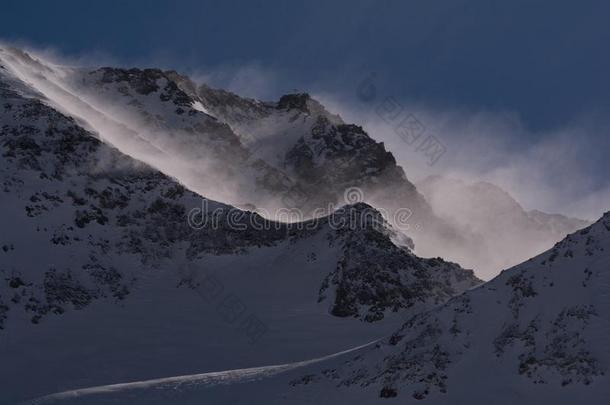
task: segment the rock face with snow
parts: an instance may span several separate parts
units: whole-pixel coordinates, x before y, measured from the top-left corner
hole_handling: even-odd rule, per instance
[[[223,90],[217,90],[202,84],[196,93],[209,113],[228,123],[235,132],[255,155],[282,171],[291,178],[289,190],[280,197],[285,206],[298,208],[309,214],[322,207],[343,202],[345,191],[355,187],[360,191],[357,199],[383,209],[393,224],[399,226],[413,239],[416,251],[423,256],[440,256],[439,246],[443,246],[442,256],[455,260],[464,258],[459,253],[465,251],[476,252],[479,241],[476,236],[459,230],[435,214],[429,204],[407,177],[402,167],[398,165],[392,153],[387,150],[382,142],[377,142],[359,126],[346,123],[338,116],[327,111],[325,107],[306,93],[285,95],[277,102],[264,102],[243,98]]]
[[[508,217],[495,228],[476,229],[476,223],[438,209],[434,195],[423,196],[382,143],[376,141],[359,126],[347,123],[306,93],[288,94],[273,102],[263,102],[195,83],[185,75],[158,69],[127,69],[106,67],[93,69],[59,66],[16,49],[2,48],[0,55],[6,71],[13,72],[24,91],[34,91],[56,110],[74,118],[86,129],[97,134],[104,142],[178,180],[188,188],[214,200],[256,211],[273,220],[281,209],[298,209],[296,221],[326,215],[338,205],[363,201],[383,211],[387,219],[406,233],[415,242],[409,244],[418,255],[428,257],[440,256],[487,273],[493,273],[543,250],[579,225],[578,221],[569,221],[532,214],[524,220]],[[504,251],[517,249],[525,245],[520,257]],[[346,200],[346,189],[358,191]],[[543,225],[550,220],[554,225]]]
[[[192,96],[180,87],[188,79],[179,77],[175,72],[156,69],[122,69],[105,67],[95,71],[73,73],[70,80],[75,91],[106,108],[113,106],[108,111],[111,115],[120,117],[120,122],[128,122],[139,134],[174,158],[182,159],[189,169],[189,176],[194,178],[193,182],[198,191],[215,190],[214,198],[229,203],[250,203],[256,206],[264,204],[289,190],[290,178],[251,153],[227,124],[208,114],[197,96]]]
[[[428,205],[409,180],[390,152],[386,150],[383,144],[374,140],[359,126],[345,123],[339,116],[329,112],[316,100],[306,93],[283,95],[278,102],[263,102],[241,98],[235,94],[201,85],[197,93],[207,111],[228,123],[255,154],[290,176],[294,181],[293,186],[283,199],[287,204],[310,210],[342,201],[344,189],[352,187],[362,188],[364,200],[378,206],[385,206],[389,209],[403,207],[409,208],[415,216],[423,218],[431,215]]]
[[[267,223],[260,230],[253,226],[257,214],[245,212],[234,218],[237,223],[230,225],[226,218],[215,218],[221,226],[217,229],[190,227],[186,220],[189,209],[197,206],[197,196],[165,176],[105,145],[70,118],[47,106],[37,99],[26,99],[3,84],[1,127],[3,166],[3,190],[6,209],[15,211],[16,226],[35,232],[37,238],[49,241],[48,261],[57,263],[46,269],[35,269],[23,275],[20,263],[27,252],[16,251],[10,233],[4,236],[5,258],[11,268],[3,268],[8,285],[17,285],[13,302],[22,302],[37,320],[47,312],[63,312],[62,302],[80,308],[95,298],[112,295],[122,299],[128,294],[129,284],[136,281],[125,277],[112,260],[113,256],[134,255],[139,261],[153,266],[164,260],[177,257],[177,244],[188,259],[203,254],[231,254],[250,247],[272,244],[287,239],[305,238],[325,228],[330,232],[327,219],[313,223],[310,229],[299,229],[288,224],[275,224],[260,218],[259,223]],[[386,233],[384,219],[376,211],[373,220],[384,226],[358,223],[371,207],[361,205],[347,211],[360,215],[349,220],[328,237],[330,244],[337,244],[343,250],[336,267],[325,281],[321,301],[326,297],[328,288],[339,293],[331,312],[344,316],[360,314],[360,305],[368,305],[375,314],[366,316],[367,321],[383,317],[383,311],[412,305],[416,295],[441,301],[477,282],[471,273],[455,265],[415,258],[407,249],[395,246]],[[162,77],[159,71],[126,71],[102,70],[102,81],[121,83],[127,77],[136,77],[130,82],[136,92],[149,93],[160,89],[155,83]],[[183,95],[172,85],[164,89],[177,106],[187,107],[192,101],[179,101]],[[59,269],[59,261],[52,258],[65,252],[83,255],[72,259],[69,267]],[[423,290],[405,281],[412,276],[431,287]],[[57,295],[62,288],[73,292],[74,300]],[[45,298],[41,301],[32,295],[35,289],[43,289]],[[84,275],[94,284],[90,287],[78,280]],[[347,229],[355,218],[358,226]],[[232,132],[225,126],[227,137]],[[223,207],[227,215],[231,208]],[[220,207],[216,204],[208,210]]]
[[[389,338],[364,350],[356,357],[325,372],[338,387],[359,387],[378,391],[380,397],[398,397],[404,399],[429,399],[429,403],[459,403],[468,399],[477,402],[511,403],[516,397],[523,403],[534,403],[555,397],[558,403],[567,403],[576,395],[591,403],[603,403],[610,352],[606,344],[610,338],[610,212],[601,219],[591,226],[568,236],[548,251],[504,272],[493,280],[453,299],[436,309],[414,316]],[[500,393],[508,393],[505,399]]]
[[[285,204],[308,210],[341,200],[341,190],[356,186],[362,191],[360,198],[374,206],[384,208],[391,214],[401,209],[409,209],[410,215],[406,224],[406,232],[414,241],[415,251],[424,256],[442,255],[477,270],[488,277],[547,249],[567,234],[588,225],[587,221],[534,211],[528,213],[508,193],[489,183],[481,182],[470,186],[462,182],[436,176],[417,183],[417,187],[409,181],[403,170],[383,144],[374,140],[359,126],[345,123],[340,117],[329,112],[317,101],[305,93],[285,95],[277,102],[261,102],[203,85],[197,91],[195,85],[191,84],[193,95],[199,97],[206,110],[229,124],[234,131],[255,154],[290,177],[292,185],[282,199]]]
[[[132,268],[134,261],[141,266],[158,266],[173,255],[176,245],[184,242],[185,254],[192,255],[206,249],[237,249],[240,243],[230,245],[211,239],[202,243],[201,234],[189,227],[185,220],[187,207],[198,203],[199,197],[167,177],[105,145],[70,118],[58,112],[36,99],[27,99],[3,84],[0,138],[2,143],[3,209],[8,214],[3,220],[3,228],[15,230],[3,233],[2,288],[5,312],[14,306],[21,306],[30,314],[33,324],[49,313],[60,314],[70,307],[81,309],[97,298],[125,299],[135,279],[126,268]],[[31,257],[34,248],[37,256]]]
[[[470,288],[478,283],[471,272],[463,270],[456,264],[446,262],[439,258],[423,259],[410,254],[406,247],[398,246],[393,242],[391,226],[385,222],[381,214],[365,204],[362,203],[339,210],[331,217],[331,221],[342,224],[329,239],[333,243],[341,243],[342,253],[338,260],[336,268],[324,279],[320,292],[319,301],[325,300],[329,294],[332,298],[331,314],[342,317],[351,316],[363,317],[367,321],[375,321],[383,318],[386,311],[397,311],[404,308],[419,307],[423,304],[434,305],[447,300],[458,291]],[[356,233],[349,224],[358,224]],[[406,273],[403,269],[411,270]]]

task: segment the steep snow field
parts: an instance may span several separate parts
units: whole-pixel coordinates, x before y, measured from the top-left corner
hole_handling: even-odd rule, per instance
[[[267,330],[254,344],[247,331],[240,328],[241,319],[231,322],[231,313],[223,309],[219,298],[207,300],[205,293],[201,296],[185,288],[177,288],[179,278],[170,274],[163,274],[146,279],[119,305],[110,305],[106,302],[94,303],[84,310],[67,312],[58,317],[50,317],[34,327],[26,314],[13,315],[18,317],[2,335],[0,378],[3,382],[2,398],[25,399],[48,393],[89,386],[186,374],[298,361],[317,357],[369,342],[395,329],[405,316],[396,315],[372,325],[352,318],[342,319],[329,315],[326,306],[317,304],[319,286],[325,275],[323,261],[332,261],[334,252],[314,263],[307,263],[307,253],[317,247],[308,243],[303,246],[286,247],[282,245],[237,257],[220,257],[205,261],[200,267],[212,269],[207,272],[222,283],[225,292],[242,301],[248,315],[253,314],[263,322]]]

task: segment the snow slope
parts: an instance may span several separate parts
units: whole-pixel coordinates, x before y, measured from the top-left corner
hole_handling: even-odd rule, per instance
[[[493,280],[461,295],[434,309],[415,315],[389,337],[361,348],[313,363],[274,368],[228,372],[213,376],[194,376],[184,380],[187,384],[166,384],[152,382],[145,386],[128,386],[112,391],[99,389],[54,397],[60,403],[99,404],[120,403],[129,397],[132,403],[225,403],[306,404],[321,401],[337,404],[409,403],[450,404],[474,403],[489,404],[572,404],[576,403],[605,404],[610,396],[607,372],[610,358],[610,211],[591,226],[570,235],[546,252],[504,272]],[[76,401],[70,401],[70,395],[76,396]]]

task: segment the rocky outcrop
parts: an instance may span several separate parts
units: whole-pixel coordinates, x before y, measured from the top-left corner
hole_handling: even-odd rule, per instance
[[[591,226],[568,236],[551,250],[506,271],[492,281],[452,299],[434,310],[415,315],[390,337],[362,351],[355,358],[333,364],[332,373],[323,373],[319,376],[332,375],[331,381],[339,386],[356,386],[378,390],[380,396],[405,396],[420,400],[441,395],[449,402],[463,396],[452,396],[452,391],[469,392],[472,399],[486,396],[487,390],[507,387],[516,392],[531,392],[532,398],[536,395],[547,395],[568,386],[585,386],[600,382],[606,376],[609,353],[603,342],[608,338],[607,316],[610,312],[608,260],[610,249],[610,213],[606,213],[601,219]],[[479,379],[485,379],[487,387],[476,386]],[[527,384],[544,386],[534,392]],[[493,378],[486,374],[493,365]]]

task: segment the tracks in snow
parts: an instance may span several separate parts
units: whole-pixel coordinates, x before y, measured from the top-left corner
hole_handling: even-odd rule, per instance
[[[172,390],[179,390],[183,387],[202,387],[241,382],[246,382],[265,378],[285,372],[331,359],[356,351],[379,341],[378,339],[371,342],[326,356],[298,362],[267,366],[240,369],[170,377],[124,383],[112,384],[72,390],[51,394],[25,402],[24,405],[38,405],[58,403],[64,400],[93,395],[116,393],[131,390],[141,389]]]

